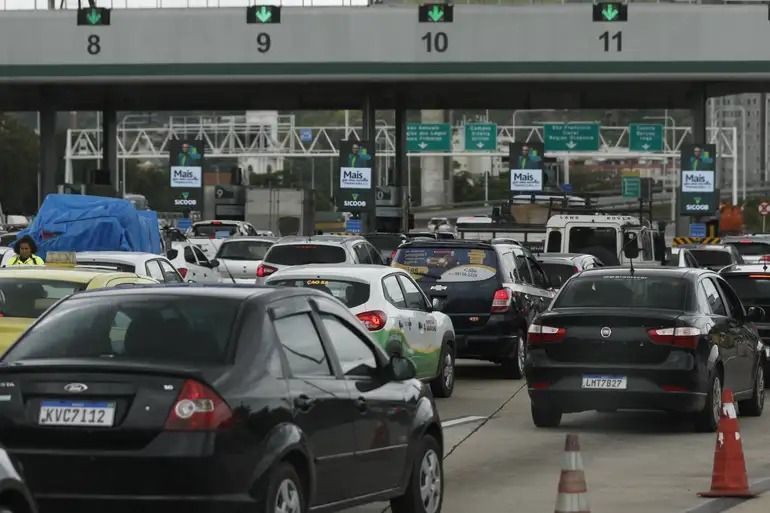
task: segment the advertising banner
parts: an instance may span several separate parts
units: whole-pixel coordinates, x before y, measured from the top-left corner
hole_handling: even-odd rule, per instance
[[[681,178],[680,183],[681,205],[680,214],[690,216],[710,216],[715,214],[718,208],[718,202],[716,182],[716,146],[712,144],[688,144],[681,147]]]
[[[171,200],[168,206],[169,211],[200,211],[204,208],[202,203],[204,151],[204,142],[200,140],[170,140],[169,145],[169,152]]]
[[[510,159],[509,163],[510,171],[510,189],[513,194],[530,193],[536,193],[542,191],[544,187],[543,159],[544,147],[542,143],[510,143]]]
[[[360,212],[375,208],[375,156],[373,146],[369,141],[340,141],[339,171],[335,181],[335,203],[339,211],[348,212]]]

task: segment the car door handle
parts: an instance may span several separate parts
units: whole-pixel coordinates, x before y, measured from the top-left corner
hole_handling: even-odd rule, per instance
[[[359,397],[354,401],[356,407],[359,411],[364,412],[368,409],[367,400],[363,397]]]
[[[418,322],[418,328],[419,330],[423,330],[424,326],[422,322]]]
[[[294,399],[294,403],[296,407],[302,411],[309,411],[313,406],[316,401],[312,398],[304,394],[301,394]]]

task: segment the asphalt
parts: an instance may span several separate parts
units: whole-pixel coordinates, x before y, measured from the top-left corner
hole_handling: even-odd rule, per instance
[[[522,513],[554,511],[565,433],[578,433],[581,446],[591,508],[593,513],[717,513],[724,511],[743,513],[769,512],[767,495],[747,502],[703,499],[696,494],[709,489],[716,435],[694,433],[688,419],[657,412],[586,413],[566,415],[559,429],[537,429],[531,423],[528,397],[521,381],[503,379],[497,367],[485,363],[461,362],[454,397],[438,402],[442,420],[451,422],[445,429],[446,447],[444,513]],[[770,403],[766,415],[759,418],[740,418],[740,425],[749,478],[761,491],[770,488]],[[349,510],[350,513],[381,513],[388,504],[376,504]]]

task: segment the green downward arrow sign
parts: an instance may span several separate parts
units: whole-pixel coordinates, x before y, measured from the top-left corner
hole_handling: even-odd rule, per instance
[[[266,23],[270,20],[272,16],[272,11],[265,6],[263,6],[258,10],[256,12],[256,16],[261,23]]]
[[[98,9],[91,9],[88,13],[86,17],[88,21],[91,25],[95,25],[99,23],[102,17],[102,15],[99,11]]]
[[[610,21],[614,20],[618,15],[619,11],[613,4],[609,4],[601,11],[602,15],[605,20]]]
[[[444,9],[438,6],[439,5],[434,5],[432,9],[428,11],[428,15],[433,22],[437,22],[443,18],[444,16]]]

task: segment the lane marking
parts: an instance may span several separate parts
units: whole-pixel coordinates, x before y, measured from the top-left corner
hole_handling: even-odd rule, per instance
[[[723,498],[711,499],[704,503],[686,510],[684,513],[721,513],[739,505],[749,499]],[[750,490],[755,493],[760,494],[770,491],[770,478],[765,478],[754,481],[750,483]]]
[[[476,422],[485,420],[488,418],[484,416],[466,416],[441,422],[442,428],[448,428],[464,424]]]

